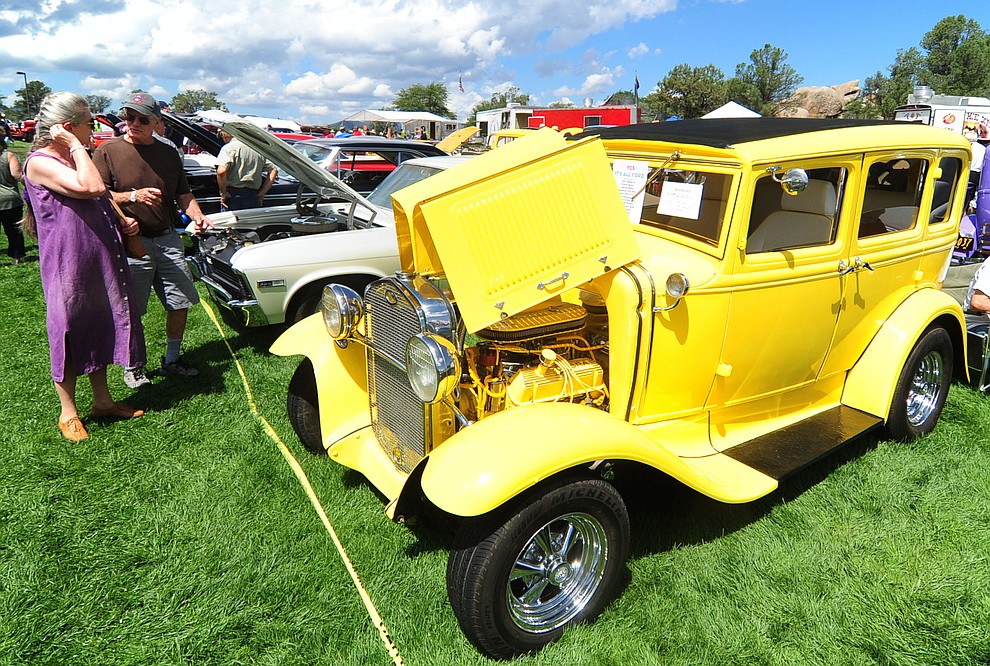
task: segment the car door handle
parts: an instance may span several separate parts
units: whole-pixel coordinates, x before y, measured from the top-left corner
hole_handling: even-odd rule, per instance
[[[868,262],[864,261],[859,257],[856,257],[852,264],[847,264],[845,260],[840,260],[838,267],[838,274],[841,276],[857,271],[865,269],[874,272],[875,268],[871,266]]]

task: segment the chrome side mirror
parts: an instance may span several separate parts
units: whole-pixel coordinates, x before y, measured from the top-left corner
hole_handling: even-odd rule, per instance
[[[782,176],[779,173],[782,168],[780,165],[775,167],[769,167],[766,169],[774,181],[781,184],[783,191],[789,195],[794,196],[800,193],[807,187],[809,180],[809,176],[805,170],[797,168],[788,169]]]

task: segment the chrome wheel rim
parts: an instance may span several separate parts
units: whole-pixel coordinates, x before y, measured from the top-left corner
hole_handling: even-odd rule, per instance
[[[540,528],[529,540],[518,554],[509,573],[506,589],[506,601],[510,617],[517,627],[532,633],[544,633],[559,628],[577,616],[589,603],[602,582],[608,559],[608,543],[605,529],[599,520],[586,513],[571,513],[552,520]]]
[[[943,362],[941,354],[936,351],[931,351],[922,360],[912,380],[907,399],[907,419],[911,426],[918,427],[927,421],[934,412],[939,402],[942,391]]]

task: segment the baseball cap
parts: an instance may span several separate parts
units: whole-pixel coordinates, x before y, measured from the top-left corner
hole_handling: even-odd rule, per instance
[[[158,116],[160,115],[158,102],[150,94],[142,92],[138,92],[130,95],[129,99],[122,105],[122,109],[131,109],[145,116]]]

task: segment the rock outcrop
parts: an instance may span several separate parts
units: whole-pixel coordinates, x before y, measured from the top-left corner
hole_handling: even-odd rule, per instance
[[[798,89],[786,100],[782,102],[776,115],[780,117],[827,118],[838,117],[849,103],[857,99],[859,92],[859,80],[854,80],[846,83],[830,87],[820,86],[803,87]]]

